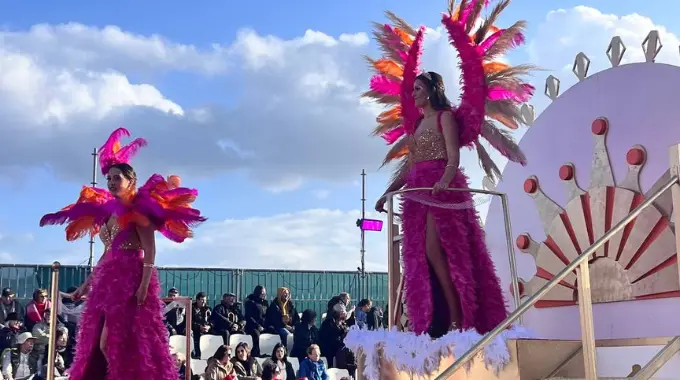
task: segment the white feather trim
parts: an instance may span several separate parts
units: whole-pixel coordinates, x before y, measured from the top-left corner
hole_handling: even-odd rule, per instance
[[[441,359],[449,356],[460,357],[483,337],[474,330],[453,331],[433,341],[427,334],[417,335],[411,332],[403,332],[396,329],[388,330],[384,329],[372,331],[366,330],[353,326],[349,331],[344,341],[345,345],[358,356],[363,354],[365,358],[364,376],[369,380],[375,380],[380,378],[380,350],[385,359],[395,364],[398,370],[406,372],[416,376],[423,376],[430,375],[439,368]],[[533,334],[521,326],[514,326],[499,335],[482,349],[485,366],[497,373],[510,361],[510,355],[506,340],[532,338]],[[471,365],[471,360],[467,365],[468,370]]]

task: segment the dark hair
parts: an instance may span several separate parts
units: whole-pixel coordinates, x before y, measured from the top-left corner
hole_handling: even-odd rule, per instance
[[[272,360],[275,360],[276,355],[275,355],[277,350],[280,348],[282,348],[284,353],[283,358],[281,359],[283,362],[287,362],[287,350],[286,346],[279,342],[273,348],[271,356]]]
[[[132,166],[126,163],[119,163],[111,166],[110,168],[114,168],[118,169],[125,178],[132,182],[136,183],[137,177],[137,175],[135,171]]]
[[[363,299],[358,303],[358,307],[360,308],[362,307],[369,306],[371,304],[371,300],[369,299]]]
[[[229,355],[230,347],[227,345],[221,345],[216,351],[212,357],[218,360],[223,360],[223,358],[227,355]]]
[[[271,380],[277,372],[280,373],[280,370],[278,366],[274,363],[268,363],[270,362],[263,364],[262,375],[262,380]]]
[[[311,324],[314,319],[315,319],[317,315],[315,311],[310,309],[307,309],[303,311],[301,318],[301,322],[303,325],[306,324]]]
[[[443,79],[441,75],[435,72],[429,71],[431,72],[424,72],[417,76],[416,80],[419,80],[425,84],[429,97],[430,104],[433,109],[439,111],[451,109],[452,105],[445,93],[445,87]]]
[[[200,299],[201,298],[207,298],[206,294],[203,292],[198,292],[196,295],[196,300]]]

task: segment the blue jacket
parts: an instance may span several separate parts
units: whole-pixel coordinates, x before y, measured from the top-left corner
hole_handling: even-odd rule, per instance
[[[330,380],[328,375],[323,361],[321,360],[314,362],[307,356],[300,364],[297,376],[299,378],[307,377],[310,380]]]

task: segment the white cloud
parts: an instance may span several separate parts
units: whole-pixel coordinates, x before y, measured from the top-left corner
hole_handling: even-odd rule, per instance
[[[325,189],[318,189],[313,191],[312,192],[313,196],[319,199],[323,200],[328,198],[330,194],[330,191]]]
[[[223,51],[218,45],[207,51],[200,51],[195,46],[171,42],[159,35],[144,36],[124,31],[116,26],[108,26],[100,28],[74,23],[56,25],[40,24],[32,26],[29,31],[0,31],[0,45],[7,50],[31,56],[39,62],[62,67],[71,67],[99,71],[114,70],[128,72],[155,72],[166,70],[196,71],[208,74],[222,73],[226,68]]]
[[[186,244],[175,244],[163,239],[158,239],[158,265],[170,264],[197,267],[219,267],[328,270],[355,270],[360,264],[360,232],[355,223],[360,211],[344,211],[324,209],[313,209],[293,213],[237,220],[227,220],[220,222],[209,222],[199,227],[196,232],[196,237]],[[387,253],[385,232],[367,233],[366,258],[367,270],[378,271],[386,271]],[[370,213],[368,217],[381,218]]]
[[[21,166],[51,166],[62,177],[75,178],[88,171],[90,148],[100,144],[109,132],[122,124],[151,141],[134,164],[143,174],[149,170],[196,175],[210,175],[216,172],[245,168],[255,182],[272,191],[284,191],[297,188],[308,178],[346,182],[359,168],[377,168],[386,149],[382,139],[369,137],[378,108],[358,97],[366,89],[370,74],[362,58],[364,54],[377,54],[375,46],[368,45],[367,33],[343,34],[336,38],[310,29],[301,37],[286,40],[273,36],[263,36],[248,28],[240,31],[232,44],[203,51],[193,46],[174,43],[159,36],[140,36],[111,27],[101,29],[75,24],[54,26],[38,25],[26,32],[12,31],[4,32],[0,48],[0,116],[4,121],[0,128],[5,138],[0,141],[0,171],[15,176]],[[136,82],[129,79],[130,73],[151,68],[218,73],[217,61],[232,67],[228,74],[238,77],[242,87],[227,91],[240,94],[232,108],[207,104],[188,108],[162,94],[154,84]],[[433,30],[427,35],[424,68],[441,72],[447,80],[451,97],[456,95],[457,70],[454,52],[440,30]],[[477,161],[463,157],[465,167],[477,169]]]
[[[645,60],[641,44],[651,30],[658,30],[663,48],[657,57],[656,62],[680,64],[680,57],[676,48],[680,43],[678,36],[668,31],[665,26],[656,24],[649,18],[636,13],[623,16],[603,13],[597,9],[585,6],[578,6],[573,8],[551,11],[539,25],[527,47],[531,62],[549,70],[553,71],[537,77],[537,88],[542,91],[545,83],[544,79],[551,73],[561,80],[561,94],[577,81],[572,69],[575,56],[580,52],[585,53],[591,61],[589,75],[611,67],[606,52],[612,37],[620,36],[627,49],[622,64],[634,62],[644,62]],[[548,102],[546,95],[538,94],[536,103],[541,110]]]

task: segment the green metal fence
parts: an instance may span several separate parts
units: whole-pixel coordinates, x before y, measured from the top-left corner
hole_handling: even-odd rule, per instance
[[[266,270],[207,268],[158,267],[160,283],[164,293],[174,286],[184,295],[193,297],[200,291],[206,292],[211,304],[215,306],[224,292],[234,292],[241,301],[250,294],[256,285],[261,285],[268,289],[270,297],[274,295],[278,287],[284,286],[290,289],[292,298],[298,310],[313,309],[320,315],[324,312],[329,299],[341,292],[349,292],[355,300],[365,296],[372,299],[376,305],[384,307],[387,302],[388,287],[387,272],[368,272],[364,281],[359,272]],[[0,287],[12,287],[19,299],[29,300],[35,288],[49,288],[51,269],[50,265],[0,265]],[[62,266],[60,270],[60,290],[65,291],[70,287],[79,285],[85,280],[89,269],[85,266]],[[362,289],[362,282],[367,285]]]

